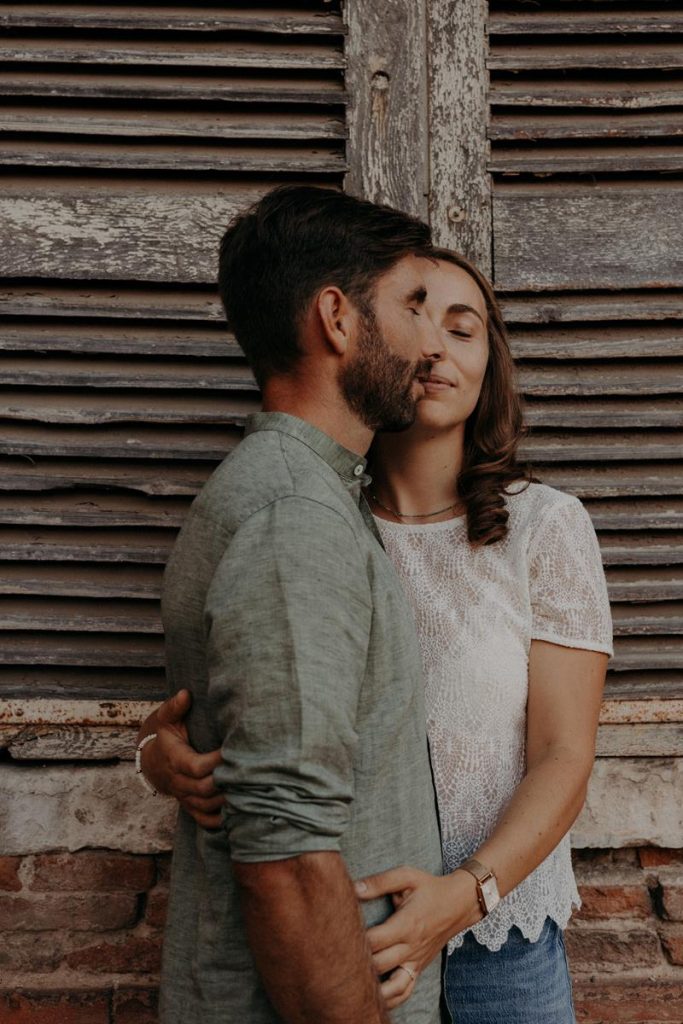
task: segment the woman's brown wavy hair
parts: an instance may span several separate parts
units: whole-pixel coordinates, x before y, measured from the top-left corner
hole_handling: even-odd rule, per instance
[[[507,533],[508,512],[505,503],[506,488],[516,480],[532,481],[529,468],[517,460],[517,448],[524,434],[522,407],[515,383],[515,368],[502,315],[491,284],[478,268],[457,252],[436,247],[431,255],[437,260],[453,264],[466,272],[477,284],[484,298],[487,310],[489,357],[480,395],[476,407],[466,421],[464,459],[457,483],[459,496],[466,508],[469,542],[478,546],[492,544],[504,538]]]

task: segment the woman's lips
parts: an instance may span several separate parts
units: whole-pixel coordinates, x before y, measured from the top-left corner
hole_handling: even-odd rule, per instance
[[[451,381],[437,375],[432,375],[428,378],[419,378],[424,387],[426,393],[442,391],[446,390],[455,386]]]

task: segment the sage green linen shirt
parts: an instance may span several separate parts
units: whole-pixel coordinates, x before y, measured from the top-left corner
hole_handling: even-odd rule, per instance
[[[222,828],[203,830],[181,809],[175,838],[169,912],[164,947],[161,1018],[164,1024],[270,1024],[279,1021],[262,985],[244,934],[232,861],[267,862],[315,851],[340,851],[353,879],[404,863],[441,874],[441,848],[426,735],[420,660],[412,613],[361,494],[366,462],[308,423],[278,412],[252,416],[245,438],[216,471],[194,503],[167,565],[162,606],[170,690],[191,689],[194,699],[188,725],[192,744],[204,752],[221,745],[223,758],[214,778],[225,799]],[[398,1024],[438,1024],[441,965],[436,961],[420,976],[413,997],[391,1017]],[[389,899],[382,899],[363,906],[367,925],[381,922],[392,912]]]

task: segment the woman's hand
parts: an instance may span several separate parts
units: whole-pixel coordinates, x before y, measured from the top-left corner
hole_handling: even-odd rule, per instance
[[[450,875],[439,877],[412,867],[404,866],[368,877],[356,883],[356,890],[360,899],[367,901],[386,895],[391,895],[396,912],[384,922],[368,931],[373,964],[378,975],[389,975],[380,987],[389,1010],[409,999],[419,974],[440,952],[451,937],[481,919],[474,878],[466,872],[457,871]]]
[[[183,720],[191,706],[191,694],[186,690],[182,690],[166,701],[144,721],[138,734],[138,743],[147,735],[156,733],[156,739],[145,745],[141,753],[141,766],[145,776],[157,791],[174,797],[199,825],[205,828],[217,828],[220,824],[220,810],[224,803],[213,782],[212,772],[221,761],[220,750],[200,755],[190,746],[186,727]]]

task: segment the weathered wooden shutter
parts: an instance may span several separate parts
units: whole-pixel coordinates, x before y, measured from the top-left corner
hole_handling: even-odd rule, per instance
[[[490,171],[493,177],[493,267],[497,291],[502,292],[532,429],[526,448],[545,481],[577,494],[587,504],[599,533],[613,605],[617,649],[607,687],[611,697],[683,695],[683,617],[681,613],[683,542],[681,453],[683,274],[683,151],[680,144],[683,131],[683,14],[678,3],[641,3],[490,0]]]
[[[292,180],[341,184],[344,165],[343,27],[337,2],[231,5],[1,4],[2,109],[0,217],[3,294],[0,490],[1,588],[0,697],[138,699],[164,694],[159,595],[163,562],[194,493],[237,438],[244,415],[258,405],[253,377],[223,325],[214,285],[218,241],[230,216],[278,182]],[[61,703],[59,714],[69,721],[69,705]],[[95,720],[107,721],[100,705]]]

